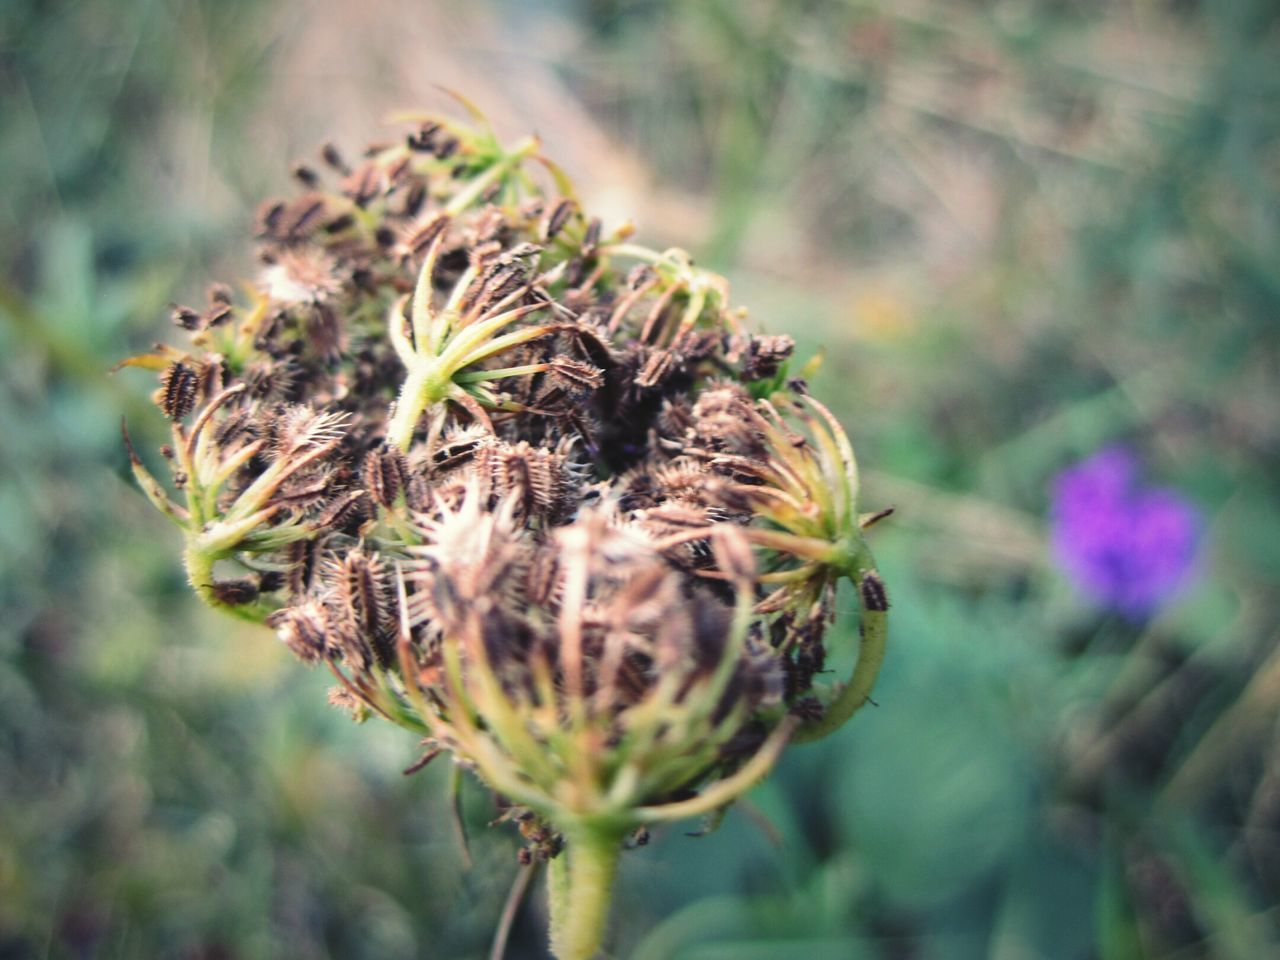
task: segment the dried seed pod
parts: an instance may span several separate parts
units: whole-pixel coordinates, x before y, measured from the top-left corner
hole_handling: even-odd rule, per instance
[[[436,137],[441,128],[439,124],[434,122],[428,122],[423,124],[415,131],[407,135],[406,144],[410,150],[421,152],[430,152],[433,148]]]
[[[599,368],[587,363],[558,355],[548,362],[547,373],[550,378],[577,392],[599,389],[603,384],[603,371]]]
[[[235,580],[217,581],[210,585],[213,595],[219,602],[229,606],[239,606],[251,603],[259,596],[259,585],[254,579],[246,578],[240,578]]]
[[[272,238],[287,242],[297,242],[319,226],[326,212],[327,202],[323,194],[312,192],[303,195],[285,205],[275,219],[274,226],[269,234]]]
[[[405,457],[399,450],[389,447],[369,451],[362,464],[361,475],[364,486],[373,500],[384,507],[389,508],[394,506],[400,493],[405,489],[408,466]]]
[[[171,319],[174,325],[187,331],[195,331],[201,328],[201,313],[189,307],[177,304],[171,304]]]
[[[783,335],[753,336],[749,338],[742,361],[742,381],[753,382],[770,378],[775,376],[794,351],[795,343],[791,337]]]
[[[287,585],[290,595],[294,597],[302,597],[310,590],[315,571],[318,552],[316,542],[312,540],[300,540],[288,545],[285,550],[286,574]]]
[[[362,650],[368,647],[383,667],[390,664],[393,654],[391,634],[394,621],[391,585],[384,565],[379,557],[356,547],[343,557],[333,556],[326,562],[325,577],[330,589],[330,604],[342,622],[355,632],[348,638],[350,647]]]
[[[346,164],[338,148],[333,143],[329,142],[323,145],[321,149],[321,154],[322,158],[327,165],[339,173],[345,176],[351,173],[350,167]]]
[[[541,232],[542,238],[546,241],[551,241],[558,235],[573,214],[576,208],[576,204],[573,200],[566,198],[560,198],[549,210]]]
[[[384,171],[375,163],[370,161],[363,164],[355,171],[344,179],[342,186],[343,193],[350,197],[357,206],[363,209],[375,198],[387,190],[388,184]]]
[[[884,584],[881,578],[874,572],[867,572],[863,577],[859,588],[863,606],[866,610],[874,612],[885,612],[890,608]]]
[[[296,606],[287,607],[273,613],[267,620],[267,625],[275,629],[280,640],[303,662],[312,663],[318,662],[327,655],[331,630],[326,612],[322,606],[313,601],[307,601]]]
[[[316,515],[313,522],[317,528],[350,534],[355,532],[371,515],[371,506],[367,492],[361,489],[356,489],[337,495]]]
[[[303,163],[296,163],[291,170],[291,174],[305,187],[312,189],[316,187],[319,182],[319,178],[315,171],[309,166]]]
[[[190,414],[195,405],[198,387],[198,376],[195,370],[185,362],[175,362],[162,373],[159,405],[167,417],[172,420],[181,420]]]
[[[286,208],[286,201],[276,200],[268,200],[258,207],[254,220],[255,224],[254,231],[255,236],[261,238],[274,238],[278,236],[279,227]]]
[[[452,219],[446,214],[436,213],[413,225],[405,233],[401,241],[401,246],[405,254],[416,259],[424,258],[430,248],[449,227]]]

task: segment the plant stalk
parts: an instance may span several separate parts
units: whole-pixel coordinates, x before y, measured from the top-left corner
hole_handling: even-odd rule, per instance
[[[882,611],[871,611],[864,608],[862,614],[861,641],[854,670],[850,679],[828,706],[822,717],[798,728],[792,742],[801,743],[821,739],[843,726],[859,709],[867,703],[885,657],[887,632],[887,614]]]
[[[548,864],[548,896],[550,911],[551,950],[558,960],[591,960],[599,950],[606,928],[613,884],[622,847],[622,836],[609,829],[583,828],[566,833],[564,850]]]

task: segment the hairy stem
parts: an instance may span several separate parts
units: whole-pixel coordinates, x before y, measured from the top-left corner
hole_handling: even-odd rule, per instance
[[[479,199],[489,188],[512,172],[525,159],[535,154],[540,146],[537,137],[527,137],[516,145],[509,153],[505,154],[474,180],[464,189],[454,196],[445,209],[448,214],[457,215]]]
[[[852,676],[829,705],[821,718],[805,724],[796,731],[792,741],[799,743],[820,739],[834,732],[842,726],[868,701],[885,656],[887,633],[887,613],[882,610],[869,610],[864,604],[861,614],[861,642]]]
[[[565,848],[548,865],[548,894],[551,918],[551,950],[559,960],[591,960],[599,950],[606,927],[612,887],[622,847],[622,837],[612,830],[582,828],[565,833]]]
[[[419,419],[427,407],[444,399],[435,366],[423,363],[410,371],[404,382],[392,417],[387,426],[387,441],[403,452],[408,452]]]
[[[184,565],[190,584],[200,598],[213,609],[225,612],[244,620],[255,623],[261,623],[272,610],[261,602],[235,605],[227,603],[219,598],[214,588],[214,564],[220,558],[211,551],[203,549],[189,538],[183,554]]]

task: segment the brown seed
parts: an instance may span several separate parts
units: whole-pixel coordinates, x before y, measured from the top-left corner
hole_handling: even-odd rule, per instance
[[[862,602],[864,609],[870,612],[884,612],[890,609],[884,583],[877,573],[870,571],[864,575],[859,587]]]
[[[277,236],[280,222],[287,204],[281,200],[268,200],[259,207],[255,217],[255,236],[262,238],[267,237],[273,238]]]
[[[259,596],[259,586],[255,580],[247,578],[214,582],[211,586],[212,593],[219,602],[231,606],[238,606],[253,602]]]
[[[637,387],[650,388],[658,385],[681,367],[683,358],[672,351],[664,349],[658,349],[651,352],[636,376],[634,382]]]
[[[349,213],[344,213],[326,223],[323,228],[326,233],[333,234],[340,233],[348,229],[354,225],[355,219],[353,215]]]
[[[343,192],[350,196],[358,207],[364,208],[376,197],[385,192],[387,186],[383,172],[375,162],[366,162],[345,180],[342,185]]]
[[[281,213],[274,233],[278,238],[288,241],[295,241],[305,236],[321,219],[326,208],[326,201],[323,195],[318,193],[307,193],[288,204]]]
[[[405,195],[401,211],[402,215],[408,217],[418,216],[426,197],[426,184],[421,181],[415,181]]]
[[[409,134],[406,138],[406,144],[410,150],[417,152],[427,152],[433,150],[437,133],[440,129],[440,124],[433,122],[425,122],[416,132]]]
[[[467,307],[479,315],[490,310],[518,293],[528,285],[528,271],[524,264],[517,262],[500,262],[489,267],[473,287],[478,291]]]
[[[433,472],[442,472],[455,469],[471,461],[474,457],[476,451],[486,439],[483,431],[463,430],[446,437],[440,447],[433,452],[431,462]]]
[[[385,168],[385,174],[386,180],[389,185],[399,185],[404,178],[410,173],[411,165],[409,156],[402,156]]]
[[[296,179],[304,186],[310,188],[314,188],[318,182],[318,176],[312,168],[302,163],[294,164],[294,166],[291,171],[292,175]]]
[[[212,328],[223,325],[234,316],[234,308],[228,304],[216,303],[201,318],[201,327]]]
[[[321,149],[321,154],[322,158],[326,164],[343,175],[349,175],[351,171],[345,162],[337,147],[331,143],[325,143]]]
[[[742,378],[744,382],[753,382],[775,376],[781,367],[792,354],[795,346],[794,340],[788,336],[754,336],[750,338],[742,363]]]
[[[211,398],[222,391],[226,383],[227,373],[225,362],[219,355],[213,355],[202,362],[198,371],[198,395],[205,398]]]
[[[447,214],[438,213],[428,217],[425,221],[414,225],[404,238],[403,245],[406,251],[415,258],[425,257],[431,246],[449,226],[451,218]]]
[[[171,304],[171,319],[174,325],[188,331],[194,331],[200,328],[201,320],[201,313],[187,306]]]
[[[306,472],[289,478],[272,496],[270,502],[287,506],[297,510],[308,510],[323,501],[331,486],[331,475],[327,470],[314,473]]]
[[[443,160],[447,159],[458,151],[460,144],[457,138],[451,137],[438,139],[433,152],[437,159]]]
[[[317,549],[315,541],[307,540],[298,540],[286,547],[285,556],[288,564],[287,577],[289,592],[296,597],[306,593],[310,588],[315,568]]]
[[[614,367],[614,361],[603,329],[586,322],[579,322],[567,326],[567,335],[571,346],[578,355],[603,371]]]
[[[390,585],[380,558],[356,547],[340,561],[332,561],[330,565],[330,577],[337,603],[370,644],[380,664],[386,667],[391,661],[393,652],[387,627],[391,618]]]
[[[314,524],[319,529],[350,532],[359,527],[369,516],[369,501],[366,491],[357,489],[350,491],[337,497],[315,517]]]
[[[226,417],[216,423],[213,433],[213,437],[216,443],[223,447],[229,447],[234,442],[243,437],[248,439],[252,429],[255,412],[249,409],[243,408],[229,412]]]
[[[339,708],[349,713],[352,718],[358,722],[369,716],[369,707],[346,687],[339,686],[330,688],[328,692],[328,701],[331,705]]]
[[[285,584],[285,578],[284,574],[278,571],[266,571],[258,574],[258,588],[260,593],[271,593],[276,592],[283,588]]]
[[[361,471],[362,480],[366,489],[374,501],[388,508],[393,507],[401,491],[405,489],[408,466],[404,455],[398,450],[392,447],[369,451],[364,460]]]
[[[327,361],[333,362],[339,359],[346,348],[346,339],[342,324],[337,313],[329,304],[320,303],[313,306],[306,324],[306,331],[309,342],[318,355]]]
[[[183,419],[194,409],[197,392],[198,376],[192,367],[182,362],[175,362],[162,375],[162,382],[160,405],[166,416],[175,421]]]
[[[574,201],[568,198],[561,198],[551,209],[544,224],[542,232],[543,239],[547,241],[553,240],[563,228],[575,210],[576,205]]]
[[[557,551],[551,548],[541,548],[532,552],[525,576],[523,590],[530,604],[540,607],[549,607],[555,597],[557,589],[560,583],[559,576],[560,565]]]
[[[289,361],[280,362],[256,361],[245,366],[242,377],[246,385],[246,396],[256,400],[272,403],[282,401],[288,397],[300,372],[296,364]]]
[[[267,619],[267,624],[276,630],[281,641],[303,662],[314,663],[322,659],[325,655],[328,644],[329,627],[324,609],[312,600],[297,606],[285,608],[270,615]]]
[[[593,217],[588,224],[584,236],[582,247],[582,255],[589,258],[594,256],[600,240],[602,229],[602,223],[598,217]]]
[[[548,364],[548,373],[552,378],[560,380],[567,386],[590,390],[597,389],[603,385],[603,371],[592,365],[565,357],[554,357]]]

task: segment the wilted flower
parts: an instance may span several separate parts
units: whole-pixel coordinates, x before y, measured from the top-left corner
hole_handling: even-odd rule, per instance
[[[884,653],[887,598],[862,534],[882,513],[860,517],[854,452],[837,421],[789,372],[790,338],[749,334],[728,304],[728,284],[677,250],[654,252],[584,216],[568,182],[531,139],[506,149],[477,115],[478,128],[428,117],[399,145],[372,148],[354,169],[330,146],[322,159],[340,178],[332,191],[310,166],[295,170],[303,195],[263,206],[257,228],[265,270],[246,304],[215,287],[207,311],[175,307],[175,321],[192,335],[191,351],[165,347],[127,362],[160,372],[156,402],[173,423],[166,451],[177,501],[130,449],[134,472],[147,495],[183,532],[190,583],[208,604],[269,626],[302,662],[324,665],[340,683],[331,699],[360,717],[376,714],[422,735],[425,761],[446,752],[494,789],[527,842],[521,862],[549,861],[554,950],[563,958],[589,958],[600,944],[613,868],[627,838],[648,824],[701,815],[713,820],[769,770],[787,742],[830,734],[866,702]],[[863,642],[847,684],[818,684],[839,579],[857,584]],[[534,163],[550,172],[550,194],[531,177]]]
[[[1053,483],[1052,544],[1056,560],[1081,591],[1095,601],[1134,621],[1144,620],[1184,589],[1194,568],[1201,525],[1197,511],[1188,501],[1170,490],[1141,485],[1136,456],[1124,447],[1112,446],[1061,472]]]

